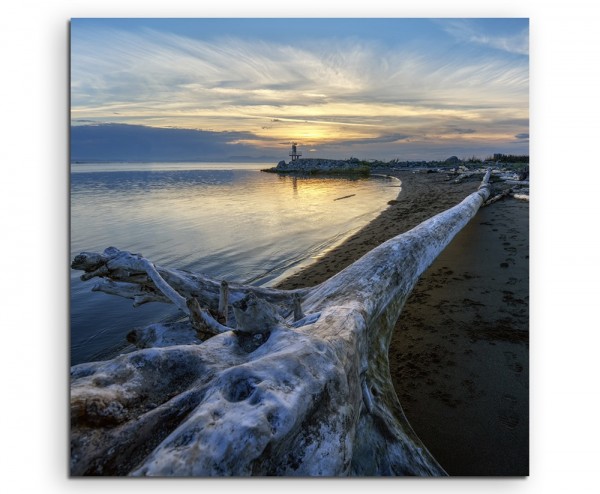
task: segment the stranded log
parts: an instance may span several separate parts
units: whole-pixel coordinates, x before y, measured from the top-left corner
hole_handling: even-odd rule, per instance
[[[139,283],[141,293],[155,292],[157,297],[179,300],[162,291],[161,278],[185,299],[201,320],[217,334],[203,343],[143,349],[110,360],[77,365],[71,368],[71,475],[198,476],[323,476],[446,475],[412,430],[395,393],[389,373],[388,348],[395,322],[419,277],[490,196],[488,171],[479,189],[456,206],[425,221],[412,230],[387,241],[333,277],[310,290],[281,291],[229,284],[229,300],[234,312],[229,328],[215,325],[207,310],[219,311],[220,283],[207,277],[154,266],[161,279],[153,277],[144,258],[110,248],[102,254],[83,254],[75,259],[72,267],[125,283]],[[132,298],[130,286],[122,295]]]

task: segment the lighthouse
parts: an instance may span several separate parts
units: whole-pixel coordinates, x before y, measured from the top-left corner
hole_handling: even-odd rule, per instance
[[[295,142],[292,143],[291,151],[289,154],[290,157],[291,155],[291,159],[292,161],[296,161],[302,154],[302,153],[297,151],[297,143]]]

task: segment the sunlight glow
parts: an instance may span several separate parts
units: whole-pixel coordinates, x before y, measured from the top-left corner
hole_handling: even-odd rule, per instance
[[[468,150],[470,143],[478,145],[487,140],[491,146],[515,146],[515,135],[528,133],[528,95],[529,91],[528,28],[526,21],[497,35],[484,32],[475,19],[431,21],[428,36],[438,41],[434,44],[423,36],[410,42],[383,41],[375,28],[371,39],[348,36],[328,39],[324,33],[322,42],[299,34],[295,40],[243,37],[243,24],[238,32],[207,38],[151,29],[128,31],[100,23],[88,28],[74,22],[72,48],[72,117],[73,125],[108,122],[220,132],[244,132],[246,136],[230,141],[262,149],[277,147],[282,142],[298,139],[308,146],[324,146],[344,142],[357,148],[379,141],[381,151],[395,149],[405,140],[426,141],[435,138]]]

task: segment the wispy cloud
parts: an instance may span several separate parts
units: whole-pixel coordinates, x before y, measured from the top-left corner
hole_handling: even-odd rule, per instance
[[[466,19],[446,19],[440,22],[446,32],[456,39],[463,42],[487,46],[491,48],[515,54],[524,55],[529,55],[529,32],[527,28],[521,29],[515,33],[502,34],[486,32],[484,28],[470,20]]]
[[[346,145],[350,144],[352,145],[373,144],[388,143],[392,143],[408,139],[411,136],[400,134],[391,134],[389,135],[385,135],[374,137],[359,139],[353,139],[351,140],[338,142],[337,144],[342,145]]]
[[[97,29],[77,33],[72,45],[72,119],[210,130],[214,131],[237,130],[250,137],[243,143],[267,147],[277,140],[297,139],[315,147],[325,143],[352,141],[356,144],[390,143],[394,140],[380,141],[385,136],[422,137],[453,134],[462,139],[489,136],[511,140],[514,135],[529,130],[526,126],[493,126],[498,121],[528,121],[528,62],[502,56],[502,52],[516,52],[517,40],[507,41],[497,56],[449,51],[443,47],[434,50],[410,46],[394,46],[353,38],[329,40],[290,39],[279,42],[224,36],[220,39],[202,40],[169,33],[148,30],[136,33],[117,30]],[[486,41],[456,24],[444,24],[447,32],[459,32],[472,43],[491,46],[499,43],[498,39]]]

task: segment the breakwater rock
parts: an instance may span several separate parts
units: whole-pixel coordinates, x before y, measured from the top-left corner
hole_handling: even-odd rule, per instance
[[[371,167],[366,162],[353,158],[346,160],[339,160],[310,158],[308,159],[299,159],[291,161],[287,163],[283,160],[279,162],[277,166],[269,169],[265,169],[261,171],[275,173],[289,173],[312,174],[360,174],[369,175]]]

